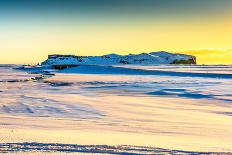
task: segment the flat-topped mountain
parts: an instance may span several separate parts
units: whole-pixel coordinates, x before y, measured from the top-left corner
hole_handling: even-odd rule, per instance
[[[47,60],[41,63],[43,65],[80,65],[84,64],[89,65],[117,65],[128,64],[145,65],[166,64],[196,64],[196,57],[194,56],[182,54],[175,54],[163,51],[159,52],[153,52],[149,53],[133,54],[125,55],[111,54],[100,56],[85,56],[65,55],[49,55]]]

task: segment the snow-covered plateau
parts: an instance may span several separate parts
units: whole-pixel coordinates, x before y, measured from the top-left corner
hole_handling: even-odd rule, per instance
[[[159,52],[153,52],[149,53],[133,54],[125,55],[111,54],[100,56],[85,56],[65,55],[59,55],[55,54],[53,55],[49,55],[47,60],[41,63],[43,65],[80,65],[84,64],[93,65],[112,65],[133,64],[149,65],[160,64],[196,64],[196,57],[194,56],[182,54],[175,54],[163,51]]]

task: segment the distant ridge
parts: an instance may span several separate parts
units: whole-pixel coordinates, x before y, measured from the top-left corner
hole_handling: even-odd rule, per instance
[[[119,55],[114,53],[101,56],[85,56],[65,55],[54,54],[47,57],[49,58],[40,64],[43,65],[80,65],[84,64],[89,65],[119,65],[128,64],[145,65],[166,64],[196,64],[196,57],[191,55],[179,54],[175,54],[168,52],[164,51],[160,51],[158,52],[154,52],[137,54]]]

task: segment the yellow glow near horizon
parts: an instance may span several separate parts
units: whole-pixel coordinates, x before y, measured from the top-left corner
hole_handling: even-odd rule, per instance
[[[232,50],[217,50],[219,48],[232,49],[231,39],[232,33],[231,29],[232,23],[228,16],[216,21],[212,20],[202,21],[204,20],[184,21],[168,21],[141,23],[121,23],[113,24],[99,23],[93,26],[91,25],[75,25],[71,26],[63,25],[49,25],[49,27],[43,26],[22,26],[17,27],[13,25],[0,35],[1,45],[0,50],[1,52],[0,63],[36,63],[40,62],[46,58],[48,54],[53,54],[57,53],[62,54],[89,55],[100,55],[114,52],[115,53],[123,54],[134,53],[158,51],[163,50],[182,53],[192,54],[196,56],[199,64],[232,64]],[[194,51],[194,49],[206,49],[211,48],[216,49],[216,50],[202,50],[202,52]]]
[[[232,49],[228,50],[210,49],[212,50],[189,50],[182,52],[184,53],[194,55],[197,57],[197,64],[205,64],[212,65],[216,64],[223,65],[231,65],[232,63]]]

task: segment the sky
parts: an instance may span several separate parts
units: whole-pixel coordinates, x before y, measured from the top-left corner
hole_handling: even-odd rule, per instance
[[[101,55],[111,53],[125,54],[158,51],[168,51],[176,53],[182,53],[191,54],[197,56],[198,64],[232,64],[232,0],[0,0],[0,63],[36,63],[40,62],[46,58],[48,54],[64,54],[87,55]]]

